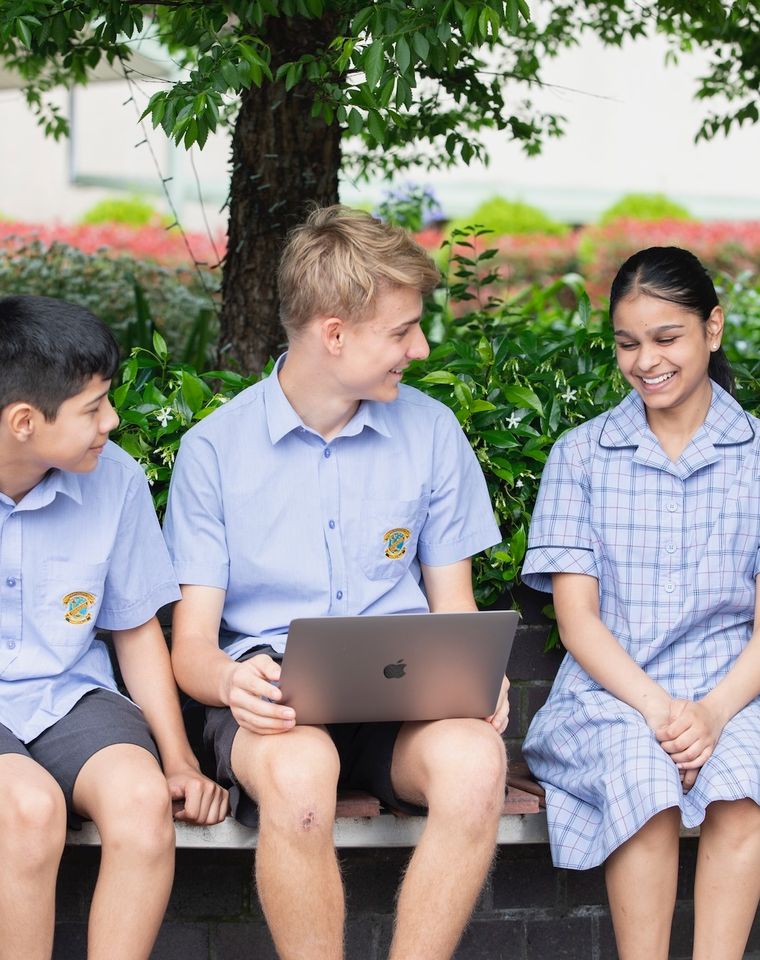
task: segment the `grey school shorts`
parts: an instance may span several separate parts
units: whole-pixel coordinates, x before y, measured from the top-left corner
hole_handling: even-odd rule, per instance
[[[422,815],[425,809],[398,798],[391,783],[391,764],[396,739],[401,726],[400,722],[331,724],[325,726],[338,752],[340,763],[339,789],[350,789],[364,791],[376,797],[385,805],[412,815]],[[215,780],[229,790],[231,812],[238,821],[248,826],[256,826],[258,822],[258,809],[256,803],[247,795],[235,776],[231,763],[232,743],[240,727],[228,707],[207,707],[204,734],[204,745],[215,757]],[[241,662],[259,654],[267,654],[280,663],[283,657],[268,645],[258,645],[237,658]]]
[[[126,743],[143,747],[159,761],[158,752],[141,710],[129,700],[105,689],[97,689],[87,692],[67,714],[29,743],[24,744],[6,727],[0,723],[0,754],[13,753],[28,756],[48,771],[64,792],[70,828],[81,829],[82,819],[72,810],[72,797],[75,781],[84,764],[96,753],[107,746]]]

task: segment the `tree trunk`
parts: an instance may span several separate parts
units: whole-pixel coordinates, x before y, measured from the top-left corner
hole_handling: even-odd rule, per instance
[[[286,232],[305,218],[310,201],[324,206],[338,201],[338,175],[340,164],[340,126],[310,117],[316,89],[309,83],[301,83],[286,93],[283,81],[244,91],[232,141],[232,168],[227,252],[222,281],[223,301],[218,359],[221,366],[247,373],[260,371],[270,356],[275,357],[283,348],[285,337],[279,321],[276,282],[277,267]],[[333,39],[335,26],[330,16],[319,19],[271,19],[266,25],[266,39],[272,51],[272,74],[282,62],[294,60],[305,53],[316,53]]]

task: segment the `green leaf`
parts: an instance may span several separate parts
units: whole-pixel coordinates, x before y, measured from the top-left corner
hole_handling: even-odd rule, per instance
[[[506,399],[518,407],[529,408],[535,410],[539,415],[543,415],[543,406],[540,400],[533,390],[527,387],[515,386],[510,386],[505,388],[503,392]]]
[[[373,42],[365,51],[364,56],[364,68],[367,84],[371,89],[378,85],[384,69],[384,40],[378,39]]]
[[[416,31],[413,36],[413,47],[418,56],[422,60],[426,62],[429,54],[430,46],[428,41],[422,32]]]
[[[446,371],[432,371],[421,378],[421,382],[435,384],[443,384],[454,385],[460,382],[458,378],[453,374]]]
[[[181,388],[182,396],[188,408],[193,414],[201,408],[205,399],[205,392],[203,383],[199,378],[187,371],[183,371],[181,381]]]
[[[396,42],[395,49],[395,54],[396,62],[402,74],[406,73],[410,65],[411,59],[411,53],[408,43],[404,37],[400,37]]]
[[[162,361],[166,360],[168,353],[166,341],[159,331],[155,330],[152,338],[154,350],[156,354]]]

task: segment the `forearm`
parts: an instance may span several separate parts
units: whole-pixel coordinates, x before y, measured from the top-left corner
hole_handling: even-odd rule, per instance
[[[752,700],[760,694],[760,635],[757,630],[726,676],[701,701],[710,708],[720,720],[722,726]]]
[[[554,602],[561,639],[566,648],[589,675],[594,680],[614,696],[640,712],[652,727],[667,720],[671,699],[669,694],[642,669],[625,650],[602,621],[598,609],[598,588],[593,578],[579,575],[564,574],[553,577]]]
[[[181,713],[177,689],[172,672],[168,650],[158,621],[154,618],[146,624],[132,630],[114,632],[114,644],[123,678],[130,696],[141,709],[158,747],[164,769],[168,774],[175,768],[189,765],[197,768],[197,761],[187,740]]]
[[[183,629],[178,635],[175,624],[171,660],[178,685],[187,694],[200,702],[209,706],[229,706],[228,696],[230,675],[235,666],[235,662],[215,644],[210,643],[208,637]]]

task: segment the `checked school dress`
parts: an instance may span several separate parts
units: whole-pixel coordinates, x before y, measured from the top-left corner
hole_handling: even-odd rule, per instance
[[[705,421],[675,464],[668,459],[647,425],[643,402],[634,391],[619,406],[564,435],[555,445],[545,468],[532,522],[523,580],[536,589],[551,592],[551,573],[583,573],[599,580],[600,617],[631,657],[675,699],[701,700],[727,673],[751,637],[760,546],[760,424],[715,383],[711,404]],[[552,857],[557,867],[584,869],[598,865],[658,812],[677,805],[687,828],[702,823],[709,802],[749,798],[760,804],[760,696],[730,720],[690,792],[683,794],[676,765],[659,745],[640,713],[601,688],[568,653],[564,658],[548,700],[532,721],[523,750],[534,776],[545,786]]]

